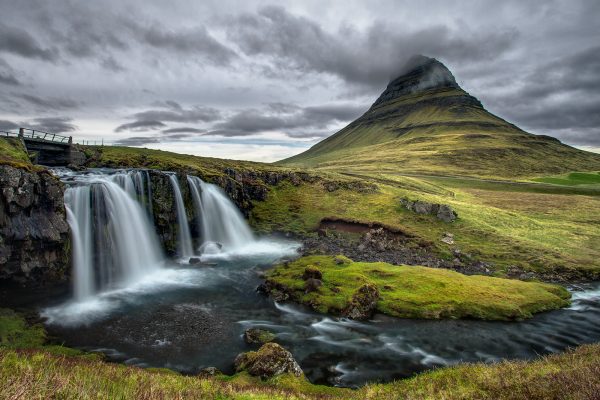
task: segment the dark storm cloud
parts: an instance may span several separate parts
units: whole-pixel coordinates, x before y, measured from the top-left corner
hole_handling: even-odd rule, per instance
[[[268,57],[278,70],[294,69],[307,72],[328,73],[339,77],[351,84],[364,84],[378,88],[397,75],[402,64],[412,55],[422,53],[444,58],[477,61],[491,57],[497,57],[510,48],[518,36],[518,31],[511,29],[487,32],[474,32],[465,27],[460,33],[442,25],[436,25],[416,30],[400,30],[383,22],[374,24],[366,32],[361,32],[350,26],[343,27],[339,32],[333,33],[324,30],[316,21],[288,13],[284,8],[277,6],[263,7],[257,14],[247,13],[237,17],[228,30],[228,38],[235,42],[246,55]]]
[[[172,134],[187,133],[205,133],[206,131],[205,129],[201,129],[189,127],[181,127],[177,128],[173,128],[164,130],[162,132],[171,136],[171,137],[175,136]]]
[[[140,121],[137,121],[130,123],[123,124],[117,127],[114,131],[117,132],[129,131],[140,132],[160,129],[165,127],[166,125],[160,121],[154,120],[144,120]]]
[[[237,136],[245,136],[267,131],[281,131],[291,137],[319,137],[325,135],[323,131],[332,123],[348,121],[357,117],[366,110],[365,106],[343,104],[303,107],[291,104],[277,103],[269,103],[266,109],[248,109],[242,110],[232,115],[223,122],[215,124],[208,134],[232,137]]]
[[[199,55],[205,59],[217,65],[227,65],[237,56],[235,52],[216,40],[207,30],[204,26],[200,26],[194,29],[184,29],[177,31],[171,30],[155,25],[146,27],[137,25],[132,25],[132,29],[138,36],[139,40],[155,48],[169,50],[183,55],[195,57]]]
[[[114,142],[115,145],[128,146],[142,146],[146,144],[150,144],[159,143],[160,139],[153,137],[128,137],[130,138],[120,139],[119,140]]]
[[[35,95],[14,92],[12,95],[17,98],[24,100],[30,104],[45,110],[57,110],[76,109],[81,105],[77,101],[67,98],[51,97],[47,97],[43,98]]]
[[[19,125],[11,121],[5,120],[0,120],[0,130],[5,131],[13,130],[19,128]]]
[[[333,133],[336,129],[361,114],[412,54],[425,54],[445,62],[465,89],[481,99],[488,109],[531,132],[555,135],[570,144],[598,145],[600,93],[599,2],[574,0],[568,3],[552,0],[539,4],[520,1],[483,1],[456,5],[440,0],[427,1],[427,11],[418,2],[379,1],[376,7],[359,1],[317,3],[309,2],[277,6],[230,0],[215,3],[177,0],[167,5],[159,0],[105,0],[101,2],[61,0],[0,0],[0,105],[0,120],[17,121],[62,114],[76,115],[82,134],[100,131],[95,121],[106,117],[117,132],[106,132],[106,139],[123,137],[122,132],[151,132],[165,144],[185,138],[176,135],[212,135],[219,143],[256,139],[247,137],[268,132],[288,135],[282,140],[291,146]],[[143,109],[138,108],[157,98],[173,98],[177,102],[162,102]],[[338,105],[314,107],[334,101],[353,101],[364,106]],[[149,139],[136,136],[131,143]],[[240,136],[229,140],[218,136]]]
[[[56,49],[50,49],[43,46],[28,32],[19,26],[9,26],[0,21],[0,52],[7,52],[27,58],[34,58],[49,61],[55,61],[58,57],[58,53]]]
[[[14,70],[7,62],[0,58],[0,84],[8,85],[13,86],[18,86],[22,83],[17,79],[16,74]]]
[[[196,122],[209,122],[217,120],[221,118],[221,114],[219,110],[210,107],[194,106],[186,109],[176,102],[168,101],[161,104],[162,108],[149,110],[133,114],[131,117],[139,121],[152,120],[187,123]]]
[[[210,107],[194,106],[188,108],[182,107],[179,103],[172,101],[155,103],[157,108],[136,113],[130,116],[136,121],[118,126],[114,132],[121,132],[126,130],[135,131],[142,131],[153,130],[166,127],[165,122],[186,123],[211,122],[221,118],[221,114],[219,110]],[[166,133],[199,132],[205,132],[197,128],[178,127],[165,130]]]
[[[493,105],[504,112],[509,119],[516,121],[523,127],[532,131],[545,130],[570,143],[584,145],[600,145],[600,46],[595,46],[570,55],[564,55],[555,61],[538,67],[526,75],[521,89],[494,101]]]
[[[42,118],[36,118],[32,120],[27,123],[23,123],[23,126],[31,129],[43,131],[51,133],[63,133],[75,131],[77,130],[77,126],[72,123],[72,119],[67,117],[46,117]]]

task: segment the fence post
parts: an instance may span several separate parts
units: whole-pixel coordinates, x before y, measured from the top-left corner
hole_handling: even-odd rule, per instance
[[[23,138],[24,134],[24,128],[19,128],[19,137],[22,138]]]
[[[72,136],[69,136],[68,144],[71,145],[72,143]]]

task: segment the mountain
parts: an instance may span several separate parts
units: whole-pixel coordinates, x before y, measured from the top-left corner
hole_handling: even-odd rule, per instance
[[[557,139],[547,136],[530,134],[486,110],[479,100],[462,89],[446,66],[436,59],[416,55],[405,65],[397,78],[393,79],[367,112],[338,132],[300,154],[278,162],[280,165],[338,170],[439,174],[493,177],[524,177],[578,171],[600,170],[600,154],[586,152],[563,144]]]

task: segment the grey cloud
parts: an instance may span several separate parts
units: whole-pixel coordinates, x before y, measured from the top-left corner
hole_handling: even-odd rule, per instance
[[[16,74],[12,67],[8,63],[2,59],[0,59],[0,84],[3,84],[13,86],[18,86],[22,83],[17,79]]]
[[[596,145],[600,143],[600,56],[600,46],[595,46],[570,55],[564,55],[555,61],[538,67],[523,77],[522,89],[492,99],[492,107],[504,110],[504,115],[522,127],[535,133],[550,133],[569,143],[580,145]]]
[[[111,56],[109,56],[101,61],[101,64],[104,68],[113,72],[121,72],[127,70]]]
[[[190,134],[195,133],[205,133],[206,131],[205,129],[201,129],[189,127],[182,127],[178,128],[174,128],[163,130],[162,132],[166,134],[170,135],[170,137],[174,137],[175,135],[174,134],[186,133]]]
[[[177,31],[169,30],[155,24],[150,26],[133,25],[132,28],[137,34],[139,39],[152,47],[160,49],[165,49],[193,57],[201,56],[212,63],[218,65],[227,65],[238,55],[232,50],[215,39],[207,30],[204,26],[199,26],[194,29],[181,30]]]
[[[5,120],[0,120],[0,130],[5,131],[7,131],[19,128],[19,125],[11,121]]]
[[[114,142],[115,145],[128,146],[142,146],[146,144],[160,143],[159,142],[161,141],[157,138],[153,137],[146,137],[138,136],[136,137],[132,137],[121,139],[117,141]]]
[[[268,57],[278,70],[299,70],[307,72],[328,73],[339,77],[350,84],[363,84],[379,88],[388,80],[396,76],[400,68],[412,54],[423,53],[447,59],[476,61],[498,57],[512,46],[518,34],[515,30],[509,29],[487,32],[473,32],[465,28],[459,31],[454,31],[445,26],[437,25],[413,31],[404,31],[389,26],[384,23],[375,23],[364,34],[351,27],[346,27],[336,34],[328,33],[316,22],[308,18],[295,16],[277,6],[263,7],[256,15],[247,13],[237,17],[228,30],[228,37],[237,44],[246,55]]]
[[[80,103],[74,100],[67,98],[51,97],[47,97],[43,98],[38,96],[22,93],[13,92],[12,95],[17,98],[24,100],[30,104],[43,109],[50,110],[59,110],[74,109],[80,107]]]
[[[133,114],[132,117],[140,121],[147,120],[153,120],[188,123],[193,122],[209,122],[217,120],[222,117],[219,110],[213,108],[197,106],[186,108],[175,102],[171,101],[168,101],[163,104],[162,109],[154,109]]]
[[[166,125],[160,121],[156,120],[145,120],[141,121],[137,121],[130,123],[126,123],[119,126],[113,131],[117,132],[130,131],[140,132],[159,129],[165,127]]]
[[[180,133],[176,134],[172,134],[168,135],[168,139],[172,139],[171,140],[175,139],[175,140],[187,138],[191,137],[192,135],[188,133]]]
[[[56,49],[50,49],[43,46],[29,33],[25,30],[17,26],[9,26],[0,22],[0,51],[14,54],[28,58],[35,58],[47,61],[56,61],[58,57],[58,53]]]
[[[302,107],[290,104],[271,103],[267,105],[267,109],[246,109],[232,115],[225,121],[214,125],[212,130],[207,134],[232,137],[237,136],[244,136],[267,131],[282,131],[290,137],[321,137],[325,135],[323,131],[331,124],[335,122],[345,122],[357,117],[366,110],[365,106],[342,104]]]
[[[141,131],[154,130],[167,127],[165,122],[190,123],[205,122],[209,122],[217,120],[221,118],[221,114],[219,110],[208,107],[195,106],[187,108],[183,107],[178,103],[173,101],[167,101],[154,104],[159,108],[136,113],[130,117],[136,121],[118,126],[114,132],[121,132],[126,130],[135,131]],[[169,133],[198,132],[205,132],[197,128],[177,127],[163,131]]]
[[[75,131],[77,130],[77,126],[72,123],[72,119],[67,117],[47,117],[43,118],[36,118],[27,123],[22,124],[28,128],[47,132],[52,133],[63,133]]]

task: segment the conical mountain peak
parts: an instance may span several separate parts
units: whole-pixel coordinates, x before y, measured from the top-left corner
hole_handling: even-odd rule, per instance
[[[372,106],[376,106],[381,103],[402,96],[434,89],[442,89],[459,88],[454,77],[448,68],[442,63],[435,59],[420,55],[415,55],[402,68],[400,74],[389,83],[386,89]]]

